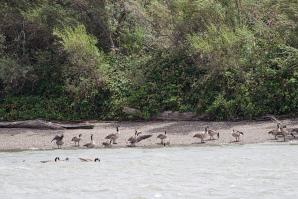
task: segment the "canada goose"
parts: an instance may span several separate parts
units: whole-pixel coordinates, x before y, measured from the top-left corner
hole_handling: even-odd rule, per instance
[[[240,136],[243,135],[244,135],[244,133],[237,130],[235,130],[233,129],[232,135],[235,139],[235,142],[239,142],[240,140]]]
[[[214,130],[209,129],[209,126],[206,127],[209,137],[210,136],[209,140],[214,140],[214,136],[217,135],[218,140],[219,138],[219,132],[217,132]]]
[[[116,129],[116,133],[113,133],[106,136],[105,139],[108,139],[113,141],[113,144],[118,144],[116,142],[119,137],[119,126],[117,126]]]
[[[61,161],[60,160],[60,158],[59,157],[55,157],[55,159],[53,160],[39,161],[42,163],[55,162]]]
[[[202,132],[198,133],[193,136],[194,138],[198,138],[201,139],[201,143],[204,143],[204,140],[208,133],[207,129],[206,127],[204,132]]]
[[[52,141],[56,140],[56,144],[58,147],[58,149],[61,149],[61,146],[65,143],[63,141],[64,135],[62,134],[61,136],[57,135],[55,136],[51,142],[54,142]]]
[[[277,140],[277,136],[280,135],[281,135],[281,130],[280,123],[277,123],[277,129],[272,130],[267,133],[270,134],[274,136],[275,138],[275,140]]]
[[[75,144],[76,147],[77,146],[79,147],[79,143],[81,140],[82,133],[81,135],[80,133],[78,137],[76,137],[76,136],[72,138],[71,142],[72,140]],[[77,143],[77,145],[76,144]]]
[[[164,133],[165,134],[160,134],[156,137],[159,138],[161,141],[160,145],[161,143],[163,146],[164,142],[164,141],[167,137],[166,133],[167,134],[166,130]]]
[[[152,135],[139,135],[142,133],[140,132],[135,131],[135,135],[129,138],[128,141],[130,144],[129,146],[131,147],[135,147],[135,144],[139,142],[148,138],[152,137]]]
[[[93,139],[93,134],[91,134],[91,142],[84,145],[82,145],[88,148],[94,148],[95,146]]]
[[[283,125],[281,129],[281,133],[284,138],[284,141],[286,141],[286,137],[289,135],[291,135],[294,139],[295,137],[295,135],[291,132],[289,132],[286,125]]]
[[[100,162],[100,159],[98,158],[93,159],[95,160],[83,158],[78,158],[81,160],[79,161],[86,162]]]
[[[136,138],[141,134],[142,134],[142,132],[138,132],[136,129],[133,137],[132,135],[128,140],[128,142],[136,142]]]
[[[135,143],[136,141],[137,133],[138,133],[136,129],[133,137],[132,135],[129,139],[128,137],[128,141],[131,145],[131,143]]]
[[[111,147],[112,145],[112,140],[104,142],[101,144],[105,147]]]
[[[277,123],[277,131],[274,130],[267,133],[274,135],[276,140],[277,138],[277,136],[280,135],[283,137],[284,137],[284,141],[286,141],[286,137],[289,135],[290,135],[294,138],[295,138],[295,134],[294,136],[293,132],[298,132],[298,129],[287,129],[287,126],[277,119],[275,116],[271,115],[267,115],[266,117],[268,117],[272,119],[273,121]]]

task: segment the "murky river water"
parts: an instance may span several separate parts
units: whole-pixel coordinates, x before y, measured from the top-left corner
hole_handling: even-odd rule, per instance
[[[228,199],[298,199],[298,145],[283,145],[259,144],[257,145],[242,145],[207,147],[179,147],[152,149],[126,149],[62,150],[46,151],[4,152],[0,153],[0,198],[6,199],[13,198],[34,198],[38,199],[43,198],[117,198],[122,199],[127,198],[131,199],[154,198],[163,198]],[[63,158],[67,157],[71,159],[67,162],[60,162],[40,163],[41,160],[52,160],[57,156]],[[100,157],[101,162],[80,162],[77,157],[90,158]]]

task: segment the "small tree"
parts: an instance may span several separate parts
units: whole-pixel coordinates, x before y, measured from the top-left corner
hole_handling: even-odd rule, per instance
[[[87,100],[86,101],[92,100],[97,95],[99,91],[102,86],[102,71],[106,64],[102,53],[96,46],[97,41],[95,37],[87,33],[85,28],[82,24],[74,28],[67,27],[63,30],[55,29],[54,34],[61,38],[61,42],[65,50],[68,55],[68,63],[64,69],[64,75],[66,83],[66,90],[72,95],[76,102]]]

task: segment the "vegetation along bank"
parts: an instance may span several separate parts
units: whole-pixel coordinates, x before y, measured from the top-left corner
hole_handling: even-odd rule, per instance
[[[108,120],[131,119],[149,119],[164,111],[194,112],[209,119],[249,119],[267,114],[282,114],[297,115],[298,109],[298,6],[295,0],[270,0],[266,1],[250,0],[207,0],[197,1],[193,0],[151,1],[137,0],[133,1],[91,0],[0,0],[0,120],[21,120],[39,118],[54,120],[71,120],[94,119]],[[123,113],[123,107],[130,107],[139,110],[132,114]]]

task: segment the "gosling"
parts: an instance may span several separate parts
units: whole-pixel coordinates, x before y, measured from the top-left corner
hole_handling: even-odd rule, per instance
[[[75,143],[75,146],[78,146],[79,147],[80,145],[79,144],[82,139],[81,139],[82,134],[79,134],[79,136],[78,137],[75,136],[75,137],[72,138],[72,140],[70,140]],[[76,145],[77,144],[77,145]]]

